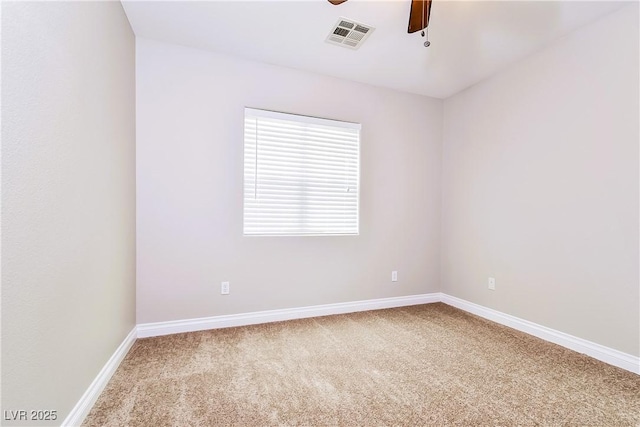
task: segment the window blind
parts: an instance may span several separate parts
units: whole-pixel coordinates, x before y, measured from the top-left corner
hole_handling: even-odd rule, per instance
[[[358,235],[359,183],[359,124],[245,108],[244,139],[244,235]]]

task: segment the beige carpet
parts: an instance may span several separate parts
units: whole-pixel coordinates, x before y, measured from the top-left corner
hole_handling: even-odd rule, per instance
[[[323,426],[346,425],[374,426],[379,425],[513,425],[640,426],[640,376],[605,364],[588,357],[438,303],[434,304],[184,334],[138,340],[110,382],[85,421],[85,426],[204,426],[235,425],[242,426],[287,425]]]

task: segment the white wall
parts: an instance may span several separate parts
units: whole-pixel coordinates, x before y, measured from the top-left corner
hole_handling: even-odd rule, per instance
[[[58,411],[58,420],[46,424],[60,425],[135,323],[135,46],[134,37],[120,2],[2,2],[2,411],[39,409]],[[7,422],[11,425],[29,425],[24,422]]]
[[[439,251],[442,102],[295,70],[235,59],[208,52],[137,38],[137,321],[141,323],[434,292],[439,290]],[[245,106],[362,123],[361,154],[361,235],[348,237],[242,237],[243,110]],[[231,294],[220,296],[220,281],[231,281]],[[390,272],[398,269],[400,282],[390,283]]]
[[[442,252],[442,288],[446,293],[632,354],[639,355],[639,158],[639,50],[638,7],[636,3],[574,33],[490,79],[444,101]],[[496,291],[486,289],[489,275],[497,279]]]

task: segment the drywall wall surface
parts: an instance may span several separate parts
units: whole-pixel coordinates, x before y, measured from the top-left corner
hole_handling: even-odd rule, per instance
[[[57,410],[57,420],[46,422],[2,421],[7,425],[60,425],[116,349],[135,325],[135,40],[120,2],[2,2],[2,412],[24,410]]]
[[[634,4],[585,27],[499,74],[444,101],[442,252],[442,287],[446,293],[637,356],[639,352],[639,113],[638,4]],[[496,291],[488,290],[488,276],[496,279]]]
[[[199,50],[137,38],[137,321],[142,323],[427,293],[439,290],[439,255],[442,101],[393,91],[281,67],[246,61]],[[263,109],[361,123],[360,236],[284,237],[243,237],[243,133],[244,107]],[[230,281],[230,295],[220,295],[220,281]],[[399,282],[391,283],[391,270],[398,270]]]

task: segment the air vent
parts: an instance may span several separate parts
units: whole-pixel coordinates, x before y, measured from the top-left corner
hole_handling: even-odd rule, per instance
[[[339,45],[351,49],[358,49],[368,37],[375,29],[371,26],[354,21],[353,20],[341,17],[333,27],[325,40],[327,43]]]

